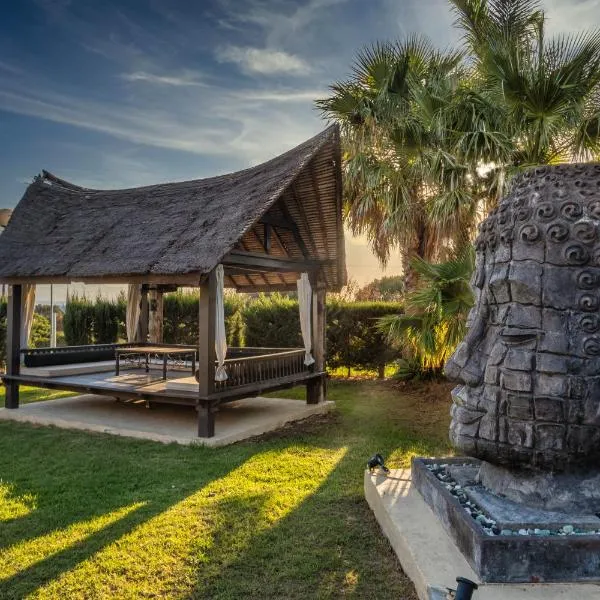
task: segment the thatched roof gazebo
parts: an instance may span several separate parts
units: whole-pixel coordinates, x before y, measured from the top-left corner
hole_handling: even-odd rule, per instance
[[[341,164],[339,131],[334,125],[303,144],[263,164],[239,172],[206,179],[120,190],[97,190],[79,187],[45,171],[28,187],[0,240],[0,282],[12,285],[8,315],[8,366],[4,381],[7,387],[6,408],[18,408],[19,383],[132,398],[197,405],[200,435],[213,436],[215,411],[221,402],[305,382],[310,403],[324,400],[324,372],[325,290],[339,290],[346,280],[341,201]],[[78,282],[91,283],[121,283],[130,285],[129,317],[136,318],[128,344],[44,349],[25,349],[30,290],[37,284]],[[244,292],[296,290],[301,273],[307,286],[309,330],[312,349],[229,349],[225,361],[218,353],[223,285]],[[161,343],[162,293],[183,286],[200,287],[200,326],[198,347],[188,348],[198,366],[198,381],[191,390],[166,377],[168,356],[187,349]],[[105,358],[137,349],[146,356],[146,371],[150,352],[145,344],[164,357],[164,376],[159,382],[146,375],[141,385],[118,383],[90,371],[78,372],[73,365],[98,363]],[[315,365],[303,365],[304,350],[313,354]],[[227,380],[215,381],[215,374],[222,366],[228,373]],[[49,368],[61,366],[62,373],[49,373]]]

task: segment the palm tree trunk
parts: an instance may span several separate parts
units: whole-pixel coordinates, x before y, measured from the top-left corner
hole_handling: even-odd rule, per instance
[[[403,271],[405,275],[404,279],[406,291],[411,291],[416,287],[418,280],[417,274],[411,266],[410,261],[416,256],[420,258],[426,258],[426,229],[425,222],[421,221],[416,228],[416,233],[414,241],[411,247],[406,250],[403,256]]]

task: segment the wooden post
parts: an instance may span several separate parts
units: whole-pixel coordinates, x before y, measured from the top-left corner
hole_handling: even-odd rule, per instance
[[[197,406],[198,416],[198,436],[203,437],[214,437],[214,413],[207,399],[214,390],[215,362],[216,361],[215,342],[216,302],[216,276],[214,270],[200,283],[199,320],[198,363],[199,396],[201,400]]]
[[[148,327],[149,341],[152,343],[156,343],[160,344],[163,340],[163,293],[156,286],[152,286],[149,290],[148,298],[149,310],[149,320]]]
[[[311,284],[313,290],[312,301],[312,353],[315,360],[314,367],[315,372],[325,372],[326,342],[326,290],[321,282],[314,278]],[[324,375],[310,382],[307,387],[307,403],[312,404],[317,404],[326,400],[326,379]]]
[[[199,403],[196,408],[198,415],[198,437],[207,438],[213,437],[215,430],[215,421],[214,414],[209,403]]]
[[[137,339],[136,341],[144,343],[148,341],[149,308],[148,295],[148,285],[142,285],[140,305],[140,312]]]
[[[7,360],[6,371],[7,375],[13,375],[18,376],[20,373],[20,338],[22,318],[22,285],[14,285],[8,299],[7,314],[7,336],[6,340],[7,348]],[[7,382],[6,389],[5,407],[8,409],[15,409],[19,407],[19,384],[16,382]]]

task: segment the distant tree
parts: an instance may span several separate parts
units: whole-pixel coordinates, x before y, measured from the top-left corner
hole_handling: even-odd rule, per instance
[[[50,338],[51,328],[49,319],[39,314],[34,313],[32,326],[29,341],[29,346],[33,348],[48,347],[50,344]]]
[[[405,287],[405,280],[404,275],[382,277],[381,279],[376,279],[359,289],[355,299],[358,301],[400,301],[404,295]]]
[[[338,292],[332,292],[328,293],[328,298],[331,300],[335,300],[343,302],[351,302],[355,300],[360,287],[358,283],[354,278],[350,277],[347,282],[345,286]]]

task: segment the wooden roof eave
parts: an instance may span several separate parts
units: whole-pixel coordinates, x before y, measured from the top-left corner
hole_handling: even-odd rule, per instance
[[[273,208],[284,196],[288,190],[293,190],[296,182],[305,170],[311,168],[311,164],[315,157],[329,144],[337,144],[339,147],[339,135],[335,127],[332,134],[329,138],[324,140],[321,144],[306,161],[303,165],[294,175],[291,179],[271,200],[265,207],[261,214],[248,224],[239,238],[240,240],[261,221],[271,208]],[[341,178],[341,163],[337,163],[333,165],[335,178]],[[234,250],[236,242],[229,247],[226,256]]]
[[[164,275],[153,274],[125,276],[123,275],[113,276],[109,275],[88,277],[71,276],[50,276],[12,277],[4,278],[0,277],[0,284],[16,285],[29,284],[39,285],[48,284],[70,284],[74,283],[93,284],[117,284],[124,285],[132,283],[166,285],[174,285],[182,287],[189,286],[198,286],[202,275],[201,273],[190,273],[192,274]]]

